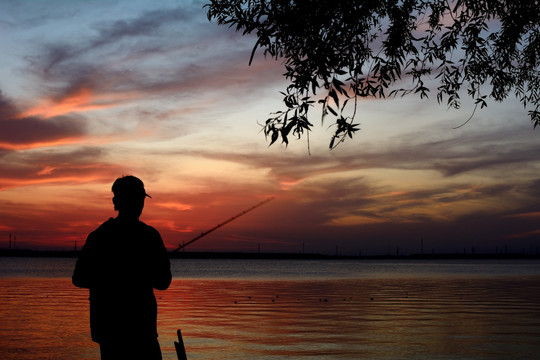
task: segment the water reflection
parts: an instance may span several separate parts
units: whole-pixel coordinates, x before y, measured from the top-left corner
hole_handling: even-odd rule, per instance
[[[402,358],[421,359],[445,358],[464,359],[506,359],[540,350],[537,340],[540,333],[540,320],[538,279],[524,279],[519,281],[485,280],[481,281],[449,280],[398,281],[394,280],[290,281],[232,281],[218,280],[173,282],[171,290],[163,293],[160,301],[162,334],[174,334],[175,327],[182,327],[189,359],[273,359],[284,358],[311,359],[398,359]]]
[[[17,360],[50,359],[99,359],[99,353],[89,338],[88,331],[88,294],[76,290],[72,285],[70,279],[31,279],[1,279],[0,284],[0,358]]]
[[[159,304],[158,328],[165,359],[175,359],[174,343],[177,329],[181,327],[189,359],[321,359],[486,359],[535,358],[540,351],[540,277],[536,275],[523,276],[476,276],[396,277],[328,279],[294,279],[276,280],[245,278],[222,279],[209,278],[187,279],[175,278],[169,290],[156,292]],[[0,358],[9,360],[46,359],[99,359],[99,350],[89,337],[87,291],[74,288],[68,278],[24,278],[0,278]]]
[[[540,275],[540,262],[536,260],[513,260],[509,259],[477,260],[473,259],[440,261],[434,260],[291,260],[277,260],[193,259],[172,259],[171,264],[173,276],[178,278],[217,279],[255,279],[276,280],[311,279],[315,280],[330,279],[419,278],[446,278],[450,277],[457,278],[511,276]]]

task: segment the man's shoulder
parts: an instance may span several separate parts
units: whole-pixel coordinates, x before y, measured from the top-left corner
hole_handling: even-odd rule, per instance
[[[155,235],[159,236],[159,232],[153,227],[141,221],[139,221],[140,226],[144,228],[144,230]]]
[[[105,231],[106,230],[111,228],[115,226],[115,219],[111,217],[98,226],[93,232]]]
[[[90,233],[88,237],[89,239],[96,238],[104,238],[120,236],[122,234],[131,234],[131,236],[135,236],[150,237],[156,239],[161,239],[160,233],[153,227],[141,221],[137,221],[134,223],[129,224],[129,226],[121,222],[114,218],[111,218],[106,221],[102,223],[99,227]]]
[[[97,236],[98,235],[109,232],[115,227],[113,218],[109,218],[109,219],[105,221],[96,228],[96,229],[89,233],[89,237]]]

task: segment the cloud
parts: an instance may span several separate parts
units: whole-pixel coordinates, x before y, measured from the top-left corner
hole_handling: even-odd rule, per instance
[[[168,201],[170,202],[159,202],[155,204],[158,206],[177,211],[182,211],[191,210],[193,205],[176,202],[172,202]]]
[[[40,213],[28,236],[39,237],[44,243],[58,234],[72,247],[73,239],[91,230],[109,210],[114,217],[110,199],[110,184],[118,175],[131,173],[143,178],[152,197],[147,203],[143,220],[158,227],[167,243],[174,244],[190,238],[266,197],[275,196],[276,200],[227,226],[201,242],[203,248],[233,249],[221,239],[229,239],[243,249],[254,250],[261,241],[265,250],[301,249],[297,243],[306,241],[307,249],[334,252],[336,244],[355,253],[361,248],[383,246],[419,236],[448,243],[500,239],[513,234],[529,234],[515,239],[531,238],[536,235],[535,215],[511,217],[512,214],[537,214],[540,195],[537,172],[540,146],[525,125],[516,126],[514,107],[484,114],[495,114],[496,119],[481,119],[479,111],[471,122],[459,130],[449,130],[461,121],[437,108],[389,99],[359,102],[363,129],[356,138],[331,151],[327,150],[331,129],[322,144],[317,133],[310,138],[314,155],[308,156],[303,142],[292,144],[285,150],[277,144],[268,149],[262,135],[257,135],[256,122],[282,106],[278,90],[284,82],[280,62],[264,61],[261,52],[249,68],[248,61],[254,39],[207,21],[201,2],[175,2],[177,8],[166,2],[104,2],[97,6],[82,2],[63,2],[44,5],[28,4],[9,26],[9,37],[20,39],[20,55],[12,55],[23,71],[6,90],[21,97],[12,100],[0,95],[0,181],[3,200],[0,228],[24,228],[28,218]],[[81,198],[95,199],[82,214],[69,202],[80,204]],[[54,12],[63,3],[69,10]],[[15,73],[11,62],[5,73]],[[26,23],[20,19],[36,19],[36,23]]]
[[[213,152],[208,150],[189,151],[184,154],[243,164],[250,168],[266,170],[266,182],[287,185],[285,191],[280,191],[277,186],[272,189],[282,201],[288,201],[287,205],[280,208],[277,222],[286,229],[294,224],[300,227],[315,228],[323,235],[322,228],[331,227],[338,231],[348,228],[353,232],[361,228],[378,225],[390,236],[401,238],[402,226],[431,229],[430,234],[441,231],[440,236],[452,226],[461,228],[461,223],[471,223],[470,233],[479,234],[485,230],[487,237],[502,238],[517,226],[494,226],[497,230],[489,229],[489,219],[499,219],[514,213],[531,209],[540,201],[538,180],[532,176],[516,176],[494,177],[502,168],[519,169],[526,165],[533,167],[538,162],[529,148],[535,148],[534,144],[528,145],[523,152],[514,136],[510,135],[505,138],[506,146],[503,157],[495,145],[496,134],[491,134],[493,143],[486,142],[486,148],[481,151],[467,143],[475,141],[473,136],[462,143],[451,139],[434,142],[421,137],[414,141],[396,141],[392,147],[370,148],[352,153],[345,151],[313,156],[301,156],[293,152],[248,152],[241,148],[228,151]],[[445,159],[453,162],[461,171],[446,171]],[[382,170],[391,171],[394,177],[387,174],[382,182],[377,174]],[[408,182],[399,176],[415,174],[415,182]],[[474,157],[474,163],[469,163]]]
[[[247,66],[250,39],[232,38],[233,30],[219,28],[207,22],[198,23],[190,18],[195,15],[206,21],[203,10],[197,3],[176,8],[142,11],[138,16],[111,21],[101,21],[92,25],[94,33],[84,28],[75,30],[70,40],[61,39],[44,43],[33,56],[27,57],[26,75],[32,74],[40,85],[37,89],[36,102],[23,113],[28,116],[48,117],[106,109],[118,109],[133,106],[155,112],[155,103],[159,103],[160,114],[174,113],[183,107],[220,106],[233,108],[234,104],[223,104],[231,99],[230,95],[233,90],[242,104],[268,89],[268,85],[282,80],[280,75],[276,76],[279,63],[260,61],[251,67]]]
[[[111,22],[101,23],[95,27],[100,31],[98,35],[90,44],[88,50],[92,48],[100,47],[106,44],[114,43],[126,38],[137,37],[142,37],[157,36],[162,28],[171,24],[176,25],[190,18],[192,10],[186,7],[179,7],[174,9],[163,9],[146,11],[138,17],[127,20],[123,19]]]
[[[81,147],[69,148],[60,148],[41,149],[0,153],[0,190],[22,186],[64,183],[77,184],[91,182],[109,182],[122,172],[122,166],[108,163],[102,160],[107,151],[96,147]]]
[[[148,39],[150,43],[156,43],[152,38],[163,37],[162,30],[170,24],[180,24],[190,16],[192,9],[179,7],[174,9],[165,9],[145,11],[140,15],[134,18],[99,22],[92,25],[98,34],[87,35],[91,32],[79,32],[75,34],[79,40],[75,43],[52,43],[44,46],[44,50],[40,55],[32,57],[34,66],[39,64],[43,75],[48,76],[59,76],[67,69],[74,67],[69,64],[75,64],[84,59],[92,58],[96,60],[103,59],[104,52],[111,56],[111,51],[124,54],[125,50],[120,47],[127,42],[144,38]],[[155,52],[158,48],[154,45],[150,48]],[[134,46],[135,52],[140,46]],[[142,46],[148,46],[144,42]],[[163,39],[159,39],[162,44]]]
[[[8,149],[29,148],[40,146],[67,143],[72,143],[84,136],[86,131],[84,123],[80,118],[58,116],[46,120],[36,117],[21,117],[20,113],[14,105],[0,92],[0,148]]]

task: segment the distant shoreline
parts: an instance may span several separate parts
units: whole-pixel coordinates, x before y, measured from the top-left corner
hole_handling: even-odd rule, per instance
[[[364,256],[360,255],[353,256],[345,255],[330,255],[307,253],[287,253],[233,252],[169,252],[170,259],[255,259],[298,260],[334,260],[338,259],[381,260],[441,260],[464,259],[540,259],[540,254],[518,254],[514,253],[502,254],[461,254],[457,253],[394,255],[368,255]],[[77,258],[81,251],[41,250],[15,249],[4,249],[0,248],[0,257],[48,257]]]

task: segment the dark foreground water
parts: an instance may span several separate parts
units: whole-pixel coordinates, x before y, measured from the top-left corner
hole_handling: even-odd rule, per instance
[[[189,359],[440,359],[538,359],[540,352],[540,261],[340,261],[218,260],[173,260],[174,281],[167,291],[156,291],[159,309],[158,330],[165,359],[176,359],[173,343],[176,337],[176,329],[182,329]],[[88,291],[71,286],[70,277],[75,259],[0,258],[0,359],[99,359],[98,346],[90,341],[88,318]]]

